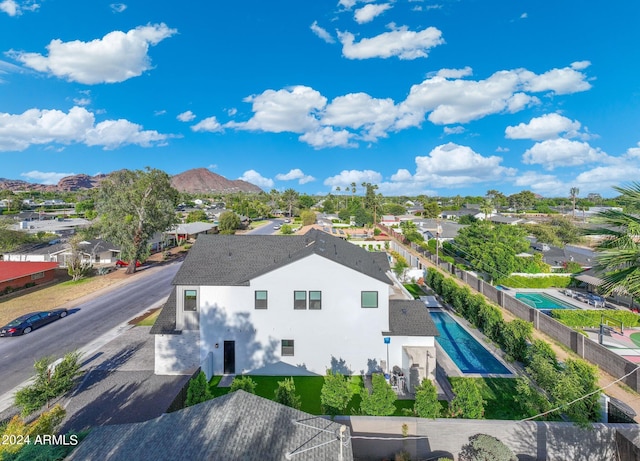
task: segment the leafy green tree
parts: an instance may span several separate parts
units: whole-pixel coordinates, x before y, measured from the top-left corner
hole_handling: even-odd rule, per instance
[[[405,271],[409,266],[407,260],[399,253],[395,251],[390,251],[391,256],[394,258],[395,262],[394,266],[392,268],[393,272],[399,277],[402,277]]]
[[[430,200],[423,203],[424,210],[421,215],[426,218],[430,218],[434,219],[438,217],[442,211],[439,204],[434,200]]]
[[[185,404],[186,407],[192,406],[209,400],[213,397],[211,392],[204,372],[200,371],[197,375],[190,380],[187,392],[187,396]]]
[[[437,389],[431,381],[430,379],[425,378],[418,387],[415,388],[415,395],[414,412],[418,417],[427,418],[436,418],[440,416],[441,408],[438,398]]]
[[[305,209],[309,209],[314,206],[317,201],[318,200],[314,197],[306,194],[303,194],[299,196],[298,201],[300,208]]]
[[[390,384],[386,381],[383,374],[379,373],[374,373],[371,378],[372,380],[372,389],[370,394],[365,388],[362,393],[361,410],[365,415],[378,416],[388,416],[393,414],[396,410],[395,403],[397,396]]]
[[[122,170],[112,173],[102,181],[96,202],[103,237],[121,247],[122,258],[128,260],[127,273],[134,273],[136,269],[135,261],[145,259],[149,251],[149,239],[157,232],[162,232],[168,229],[176,222],[175,209],[178,193],[171,185],[170,178],[165,172],[147,167],[144,171],[140,170]]]
[[[327,370],[327,374],[324,378],[324,383],[321,392],[321,403],[326,413],[332,415],[337,415],[345,410],[352,396],[352,391],[345,377],[339,373],[334,373],[330,370]]]
[[[521,411],[529,417],[536,416],[547,412],[552,408],[551,404],[546,396],[537,390],[535,386],[526,378],[519,377],[516,382],[516,393],[514,396],[514,400],[520,407]],[[554,417],[554,415],[547,415],[537,418],[544,420]]]
[[[284,382],[279,380],[277,389],[275,390],[274,401],[282,404],[299,410],[301,406],[301,401],[300,396],[296,394],[295,384],[293,378],[285,378]]]
[[[567,359],[565,362],[565,368],[556,381],[551,391],[552,396],[556,405],[566,405],[561,410],[573,421],[581,425],[585,425],[599,419],[599,398],[600,392],[595,392],[598,388],[597,382],[598,378],[598,374],[597,367],[579,359]],[[593,394],[586,398],[581,398],[589,394]]]
[[[598,223],[602,224],[603,228],[587,231],[586,234],[598,234],[604,238],[596,245],[597,257],[596,271],[600,272],[603,283],[599,288],[607,295],[615,291],[625,292],[634,297],[640,296],[640,241],[637,237],[640,233],[640,219],[638,215],[612,209],[598,213],[597,218]],[[635,182],[625,187],[614,187],[614,189],[622,194],[621,199],[628,204],[628,208],[633,209],[640,207],[640,183]]]
[[[248,376],[245,375],[240,377],[236,376],[232,382],[230,388],[230,392],[234,392],[238,390],[243,390],[251,394],[255,394],[256,383]]]
[[[75,352],[71,352],[66,354],[52,372],[51,368],[53,362],[51,357],[44,357],[36,361],[34,365],[36,373],[33,383],[17,391],[15,395],[15,403],[17,407],[21,409],[22,416],[26,416],[41,408],[52,399],[68,391],[73,387],[76,377],[80,374],[79,353]]]
[[[221,234],[234,234],[236,230],[240,228],[241,222],[240,218],[235,212],[229,211],[225,211],[219,216],[218,223],[218,228]]]
[[[406,207],[396,203],[385,203],[379,213],[382,214],[398,216],[402,215],[406,213]]]
[[[286,235],[294,234],[293,233],[293,229],[291,225],[289,224],[283,224],[280,229],[281,234]]]
[[[494,437],[489,435],[481,434],[477,434],[469,438],[469,443],[462,447],[459,457],[460,461],[518,461],[517,456],[513,453],[511,449]]]
[[[206,222],[208,221],[208,217],[205,211],[203,210],[195,210],[188,213],[186,218],[186,222],[188,223],[199,222]]]
[[[507,198],[509,205],[517,211],[524,211],[533,208],[537,200],[534,194],[530,191],[521,191],[521,192],[508,196]]]
[[[532,338],[533,327],[532,323],[519,319],[515,319],[505,323],[501,333],[502,339],[501,343],[505,351],[514,359],[521,362],[525,362],[526,360],[530,342]]]
[[[306,210],[301,212],[300,217],[302,221],[303,226],[306,226],[315,224],[316,220],[316,216],[315,212],[308,210]]]
[[[484,414],[484,408],[485,402],[482,397],[478,384],[472,378],[459,378],[452,385],[455,396],[449,404],[449,411],[451,416],[456,418],[481,419]]]
[[[527,250],[530,246],[523,229],[513,226],[496,225],[486,221],[480,221],[460,230],[455,240],[456,247],[462,256],[477,270],[486,273],[494,280],[507,277],[518,267],[519,263],[516,255]]]
[[[71,252],[70,256],[66,261],[68,275],[71,276],[73,281],[76,281],[90,275],[93,269],[91,262],[84,259],[80,246],[80,242],[84,239],[79,235],[75,235],[68,240]]]

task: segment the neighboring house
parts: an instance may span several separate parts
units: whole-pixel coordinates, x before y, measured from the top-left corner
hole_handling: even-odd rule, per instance
[[[38,284],[49,282],[55,278],[55,271],[58,267],[58,264],[54,262],[22,262],[0,261],[0,292],[8,288],[14,289],[18,288],[22,288],[31,283]]]
[[[69,243],[56,243],[51,245],[45,244],[32,245],[18,251],[4,254],[2,258],[6,261],[56,262],[62,267],[66,267],[66,262],[70,258],[72,253]],[[120,248],[107,241],[100,239],[79,242],[79,248],[82,260],[88,263],[102,265],[115,263],[120,257]]]
[[[354,460],[349,428],[321,417],[312,415],[240,390],[145,422],[129,424],[100,426],[92,429],[89,434],[66,459],[70,461],[78,460],[129,461],[219,460],[232,461],[279,461],[287,459],[299,461]]]
[[[459,220],[463,216],[469,215],[479,220],[483,220],[485,218],[485,214],[477,209],[464,208],[457,210],[443,210],[441,213],[442,218],[455,221]]]
[[[423,219],[421,220],[416,220],[415,223],[418,229],[424,236],[425,240],[427,240],[438,238],[438,242],[451,241],[457,237],[459,230],[468,226],[447,220],[427,219]]]
[[[202,235],[195,243],[173,281],[175,288],[151,331],[155,335],[155,370],[157,374],[185,374],[201,366],[207,375],[250,373],[262,375],[324,375],[328,368],[346,374],[364,374],[400,367],[412,380],[408,384],[410,389],[426,377],[435,378],[435,337],[439,333],[422,303],[411,300],[389,300],[395,289],[386,253],[366,251],[342,239],[318,230],[312,230],[300,236]]]
[[[217,233],[218,229],[218,224],[207,222],[194,222],[192,223],[187,223],[181,224],[170,230],[165,232],[168,238],[172,238],[176,240],[176,242],[182,240],[192,240],[197,238],[201,234]]]
[[[514,225],[521,224],[525,221],[522,218],[512,217],[499,214],[497,215],[489,215],[488,220],[494,223],[499,224]]]
[[[401,220],[397,217],[393,215],[383,215],[380,220],[380,224],[389,227],[391,227],[395,225],[399,225],[400,221]]]

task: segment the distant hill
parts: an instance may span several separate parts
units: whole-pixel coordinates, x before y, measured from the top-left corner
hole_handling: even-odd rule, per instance
[[[181,192],[196,193],[219,192],[223,193],[242,192],[258,193],[263,191],[260,187],[242,180],[230,180],[205,168],[196,168],[184,172],[171,177],[171,182],[174,188]]]
[[[171,177],[172,186],[182,192],[197,193],[218,192],[222,193],[239,192],[259,193],[263,190],[256,185],[240,180],[229,180],[204,168],[196,168]],[[25,181],[0,178],[0,190],[23,191],[73,191],[91,189],[99,186],[100,182],[109,175],[99,174],[95,176],[90,176],[83,173],[62,178],[57,185],[49,185],[32,183]]]

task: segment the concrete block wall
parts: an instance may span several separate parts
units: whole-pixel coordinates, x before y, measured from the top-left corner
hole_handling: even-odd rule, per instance
[[[155,335],[155,362],[154,366],[155,374],[162,375],[183,375],[192,374],[195,369],[199,368],[200,364],[200,335],[199,331],[184,331],[180,334],[175,334]]]

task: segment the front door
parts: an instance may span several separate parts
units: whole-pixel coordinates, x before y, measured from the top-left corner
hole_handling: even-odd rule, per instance
[[[224,341],[224,374],[235,374],[235,341]]]

